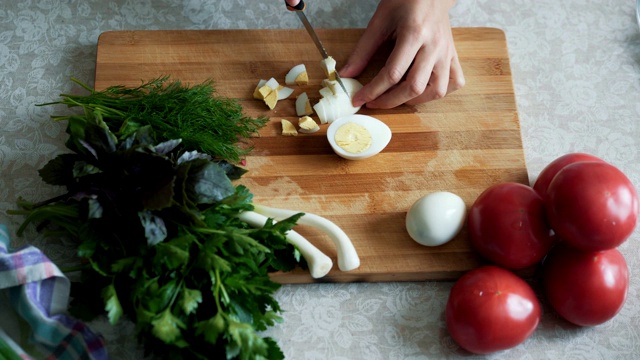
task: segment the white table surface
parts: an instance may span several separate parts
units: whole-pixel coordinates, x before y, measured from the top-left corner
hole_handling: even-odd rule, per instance
[[[567,152],[588,152],[615,164],[640,188],[640,36],[633,0],[460,0],[450,14],[455,27],[487,26],[501,28],[506,32],[526,159],[531,182],[548,162]],[[19,196],[34,200],[49,198],[59,191],[41,183],[36,171],[56,154],[64,151],[64,125],[50,121],[51,109],[34,107],[72,89],[71,76],[93,85],[97,37],[106,30],[147,29],[299,28],[298,19],[284,9],[281,0],[111,0],[3,0],[0,9],[0,219],[14,234],[21,219],[5,215]],[[418,283],[378,283],[286,285],[276,295],[284,311],[284,323],[269,330],[267,334],[276,338],[289,359],[412,359],[472,357],[453,342],[446,331],[443,310],[452,282],[426,282]],[[558,318],[545,304],[541,325],[529,340],[516,348],[487,356],[493,359],[640,359],[640,235],[638,229],[621,248],[630,269],[631,283],[626,304],[618,316],[603,325],[579,329]],[[378,2],[357,0],[308,0],[308,13],[317,27],[365,27]],[[136,359],[141,357],[134,344],[132,325],[122,324],[115,329],[98,322],[93,326],[107,337],[113,359]],[[48,242],[33,233],[13,241],[30,243],[41,248],[54,260],[69,258],[73,251],[62,244]]]

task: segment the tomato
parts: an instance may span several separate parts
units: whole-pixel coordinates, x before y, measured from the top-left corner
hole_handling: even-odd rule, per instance
[[[564,244],[553,249],[543,263],[543,284],[547,298],[553,309],[561,316],[572,323],[583,326],[589,326],[603,323],[614,317],[622,308],[626,299],[629,283],[629,278],[627,265],[623,256],[617,249],[613,249],[597,252],[581,251]]]
[[[568,165],[576,162],[587,161],[605,161],[595,156],[584,153],[569,153],[557,158],[547,165],[540,173],[533,186],[533,189],[545,199],[548,186],[557,173],[563,168]]]
[[[632,233],[636,225],[639,210],[637,193],[631,181],[618,169],[614,166],[605,162],[576,162],[565,167],[558,172],[549,185],[547,192],[546,210],[550,225],[559,237],[579,249],[591,251],[610,249],[616,247],[625,241]]]
[[[479,254],[494,263],[510,269],[522,269],[540,262],[550,249],[554,242],[554,238],[546,220],[543,200],[531,187],[517,183],[500,183],[485,190],[476,200],[469,210],[468,217],[468,229],[472,246]]]
[[[526,282],[508,270],[495,266],[485,266],[470,271],[461,277],[452,288],[446,306],[446,322],[448,330],[453,339],[463,348],[471,352],[479,354],[485,354],[513,347],[525,341],[535,330],[539,323],[541,316],[541,306],[532,289]]]

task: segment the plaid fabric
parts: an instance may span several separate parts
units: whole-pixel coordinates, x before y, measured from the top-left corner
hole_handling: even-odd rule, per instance
[[[108,358],[104,342],[101,336],[93,333],[87,326],[65,314],[68,303],[70,288],[70,282],[58,268],[37,248],[28,246],[13,252],[9,252],[9,238],[6,227],[0,223],[0,291],[8,291],[9,301],[17,314],[29,324],[32,332],[31,337],[45,353],[50,354],[47,359],[58,360],[94,359],[99,360]],[[2,329],[0,322],[0,349],[17,354],[18,358],[31,359]]]

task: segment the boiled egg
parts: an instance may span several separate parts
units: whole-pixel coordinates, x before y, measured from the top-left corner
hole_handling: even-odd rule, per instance
[[[406,228],[411,238],[420,244],[427,246],[438,246],[446,243],[453,239],[461,230],[464,224],[466,213],[466,206],[462,198],[452,192],[440,191],[431,193],[417,200],[411,207],[407,213],[406,218]]]
[[[349,160],[360,160],[368,158],[377,154],[385,148],[391,139],[392,134],[390,128],[383,122],[373,117],[359,114],[354,114],[339,118],[332,122],[327,129],[327,138],[332,148],[337,155]]]
[[[358,80],[350,78],[341,78],[342,81],[348,93],[345,93],[337,81],[325,79],[323,85],[319,92],[322,98],[312,107],[320,120],[321,124],[330,123],[339,118],[357,113],[361,107],[354,107],[351,100],[354,94],[360,90],[363,86]]]

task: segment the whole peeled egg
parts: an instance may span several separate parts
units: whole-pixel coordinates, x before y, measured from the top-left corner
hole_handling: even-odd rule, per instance
[[[440,191],[431,193],[418,199],[411,207],[407,213],[406,220],[406,228],[411,238],[422,245],[429,246],[439,246],[453,239],[460,231],[463,227],[466,215],[466,206],[462,198],[452,192]]]
[[[385,148],[390,141],[392,134],[390,128],[383,122],[373,117],[359,114],[355,114],[339,118],[331,122],[327,130],[327,138],[334,152],[345,159],[354,160],[360,160],[368,158],[377,154]]]

